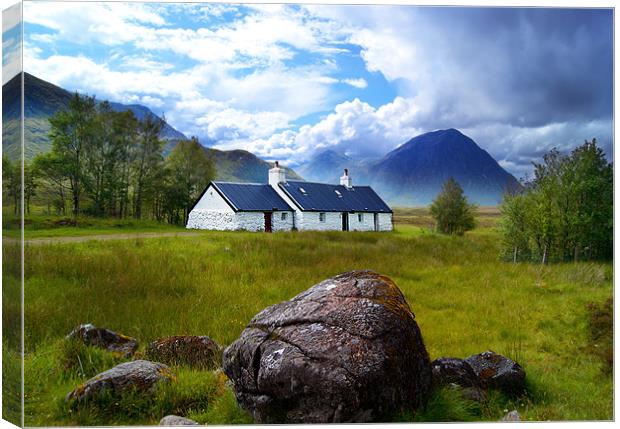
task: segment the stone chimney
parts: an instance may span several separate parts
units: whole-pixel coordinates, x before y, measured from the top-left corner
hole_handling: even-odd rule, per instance
[[[351,176],[349,176],[348,170],[346,167],[344,170],[344,174],[341,178],[340,176],[340,185],[342,185],[348,188],[351,188],[352,186],[352,181]]]
[[[286,183],[286,174],[284,169],[279,166],[279,162],[275,160],[275,164],[273,168],[269,170],[269,185],[276,186],[280,183]]]

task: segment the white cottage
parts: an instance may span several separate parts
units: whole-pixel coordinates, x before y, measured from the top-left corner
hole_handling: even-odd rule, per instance
[[[269,184],[211,182],[203,192],[190,212],[187,225],[188,229],[271,231],[297,230],[392,231],[392,209],[368,186],[354,186],[346,168],[339,185],[335,185],[300,181],[287,181],[285,172],[276,161],[275,167],[269,170]]]

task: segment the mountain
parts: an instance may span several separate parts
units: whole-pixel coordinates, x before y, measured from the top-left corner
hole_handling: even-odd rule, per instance
[[[73,93],[24,72],[25,122],[25,155],[28,160],[37,154],[49,151],[52,147],[48,137],[50,127],[48,119],[57,112],[66,108]],[[205,147],[205,151],[214,161],[217,172],[216,180],[243,182],[268,182],[268,171],[272,165],[249,152],[241,150],[223,151]],[[21,89],[19,74],[3,86],[3,153],[16,160],[19,156],[20,145],[19,132],[20,101]],[[168,142],[163,150],[166,156],[179,141],[188,139],[185,135],[166,123],[159,136]],[[140,121],[153,112],[145,106],[135,104],[127,105],[110,101],[111,107],[117,111],[131,110]],[[287,169],[287,177],[297,180],[304,180],[291,169]]]
[[[242,150],[223,151],[211,148],[205,148],[206,153],[213,159],[216,169],[216,180],[235,182],[243,182],[268,183],[268,170],[274,166],[270,163],[263,160],[248,151]],[[289,168],[284,167],[286,171],[287,178],[293,180],[304,180],[296,172]]]
[[[470,201],[482,205],[495,205],[499,203],[505,190],[521,187],[516,179],[502,168],[487,152],[482,149],[470,138],[455,129],[449,129],[431,132],[417,136],[379,159],[356,160],[332,150],[323,151],[297,169],[308,180],[332,183],[338,183],[343,168],[348,168],[354,184],[370,184],[387,201],[393,205],[413,206],[430,204],[440,191],[443,183],[450,177],[454,177],[463,188]]]
[[[66,90],[27,73],[24,73],[24,110],[25,118],[24,131],[26,144],[24,150],[26,159],[30,159],[37,154],[49,151],[51,146],[48,136],[50,127],[48,119],[57,112],[66,108],[73,94]],[[20,75],[17,75],[3,86],[3,153],[13,159],[19,158],[19,136],[20,96],[21,92]],[[188,139],[184,134],[165,123],[160,135],[162,139],[169,142],[165,150],[169,151],[179,140]],[[132,110],[138,119],[143,119],[149,114],[154,114],[149,108],[138,104],[127,105],[114,102],[110,102],[112,109],[119,111]]]
[[[455,129],[446,129],[427,133],[417,136],[386,155],[365,172],[366,176],[379,193],[394,204],[421,205],[429,204],[440,191],[443,183],[452,176],[462,186],[470,202],[482,205],[494,205],[500,202],[505,191],[520,188],[519,182],[513,176],[502,168],[486,151],[482,149],[470,138]]]
[[[343,172],[344,168],[353,169],[356,162],[348,156],[338,153],[333,150],[326,150],[319,153],[315,156],[307,163],[298,168],[299,173],[309,181],[313,181],[331,183],[338,183],[339,179]]]

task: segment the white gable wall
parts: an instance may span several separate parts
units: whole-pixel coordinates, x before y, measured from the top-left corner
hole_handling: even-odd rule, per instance
[[[206,191],[196,205],[195,204],[194,210],[216,210],[222,212],[234,213],[234,211],[226,201],[211,184]]]

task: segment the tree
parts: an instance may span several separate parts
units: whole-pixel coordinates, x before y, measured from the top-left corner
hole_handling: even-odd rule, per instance
[[[500,227],[503,236],[506,252],[510,254],[512,260],[516,263],[518,259],[530,254],[530,239],[529,232],[531,228],[530,223],[530,215],[531,211],[530,202],[524,195],[516,194],[506,194],[501,205],[501,211],[503,216],[500,222]]]
[[[172,151],[167,160],[167,166],[171,173],[172,177],[172,182],[170,186],[174,187],[180,194],[181,209],[183,210],[183,222],[186,222],[190,210],[193,203],[200,193],[215,176],[215,171],[212,160],[208,157],[203,147],[202,147],[195,136],[189,140],[179,142]]]
[[[518,197],[506,196],[502,205],[502,229],[506,253],[513,251],[524,258],[536,257],[543,263],[553,260],[561,261],[611,257],[613,245],[613,165],[606,161],[604,153],[594,139],[576,148],[567,156],[554,149],[545,155],[542,163],[535,163],[534,178],[525,184],[523,194]],[[532,248],[532,252],[520,252],[526,245]]]
[[[8,157],[3,156],[2,161],[2,165],[3,187],[6,192],[8,197],[13,201],[14,209],[14,214],[18,214],[19,210],[19,205],[21,197],[21,170],[19,162],[12,163]]]
[[[431,205],[430,212],[437,224],[437,229],[440,233],[462,235],[467,231],[475,228],[475,221],[474,214],[475,206],[468,203],[461,187],[454,178],[450,178],[442,185],[442,190]]]
[[[69,172],[61,157],[60,157],[54,151],[38,155],[32,160],[32,165],[39,179],[39,186],[43,188],[43,192],[39,192],[47,199],[48,213],[51,212],[50,206],[54,206],[58,214],[66,215],[66,202],[67,196],[70,191],[69,176]]]
[[[159,135],[165,123],[164,118],[158,118],[153,115],[148,115],[143,121],[139,122],[138,131],[138,144],[136,145],[135,162],[133,163],[134,175],[134,209],[133,214],[136,219],[140,219],[142,215],[144,201],[150,197],[154,197],[157,190],[157,185],[154,179],[158,177],[162,177],[163,161],[162,150],[163,144],[159,137]]]
[[[52,149],[57,156],[61,158],[67,169],[72,199],[72,212],[74,217],[80,215],[80,204],[82,196],[85,173],[85,154],[92,148],[95,132],[96,106],[94,97],[84,96],[75,93],[69,101],[68,109],[57,113],[49,119],[51,127],[50,136],[52,143]]]

